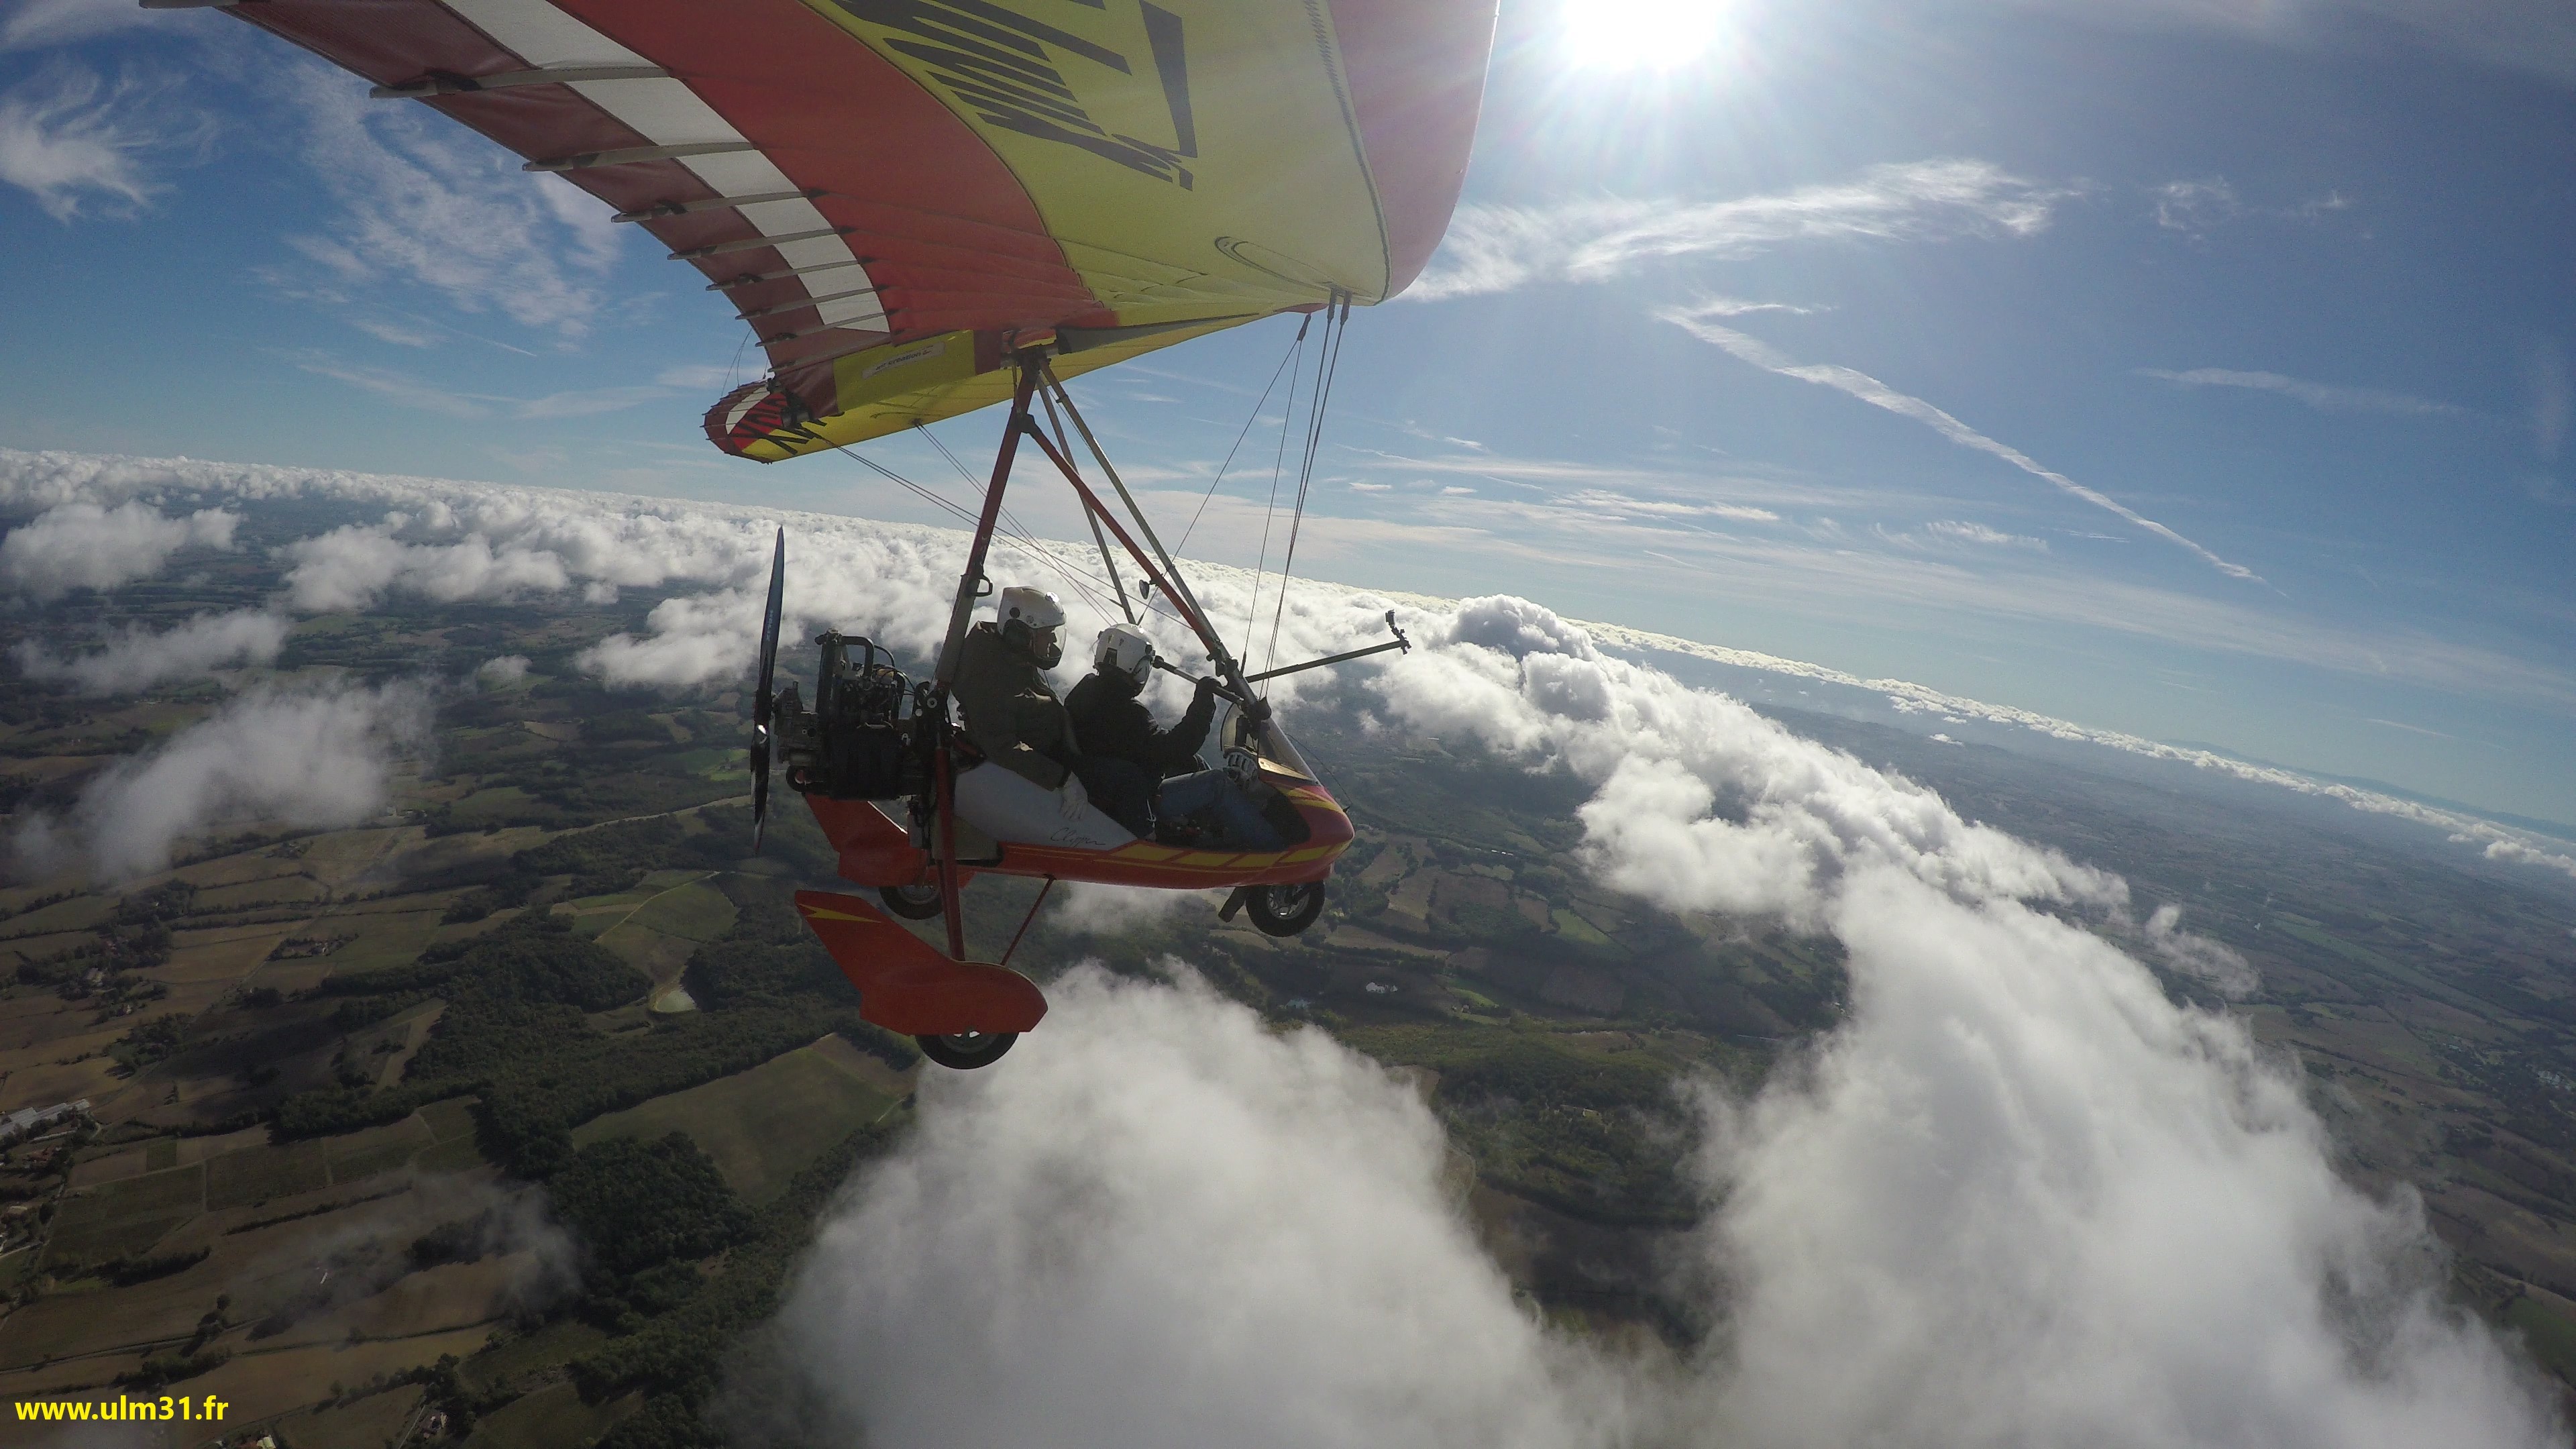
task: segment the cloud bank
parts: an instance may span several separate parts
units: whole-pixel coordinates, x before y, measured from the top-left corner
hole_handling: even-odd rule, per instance
[[[85,694],[134,693],[164,683],[200,677],[218,669],[247,664],[266,665],[276,660],[291,625],[284,618],[262,611],[237,611],[221,614],[197,614],[187,622],[157,634],[141,629],[128,629],[110,637],[99,650],[58,659],[32,640],[23,641],[11,651],[26,678],[68,681]]]
[[[933,650],[966,543],[959,532],[830,515],[327,470],[0,449],[0,507],[19,510],[234,507],[312,497],[387,509],[385,523],[342,533],[342,543],[291,560],[316,563],[315,585],[366,598],[397,588],[437,589],[448,599],[500,597],[465,587],[531,590],[528,578],[562,573],[565,591],[640,588],[670,591],[638,633],[612,635],[579,658],[577,666],[620,688],[691,688],[747,679],[774,530],[790,531],[787,638],[832,624],[921,655]],[[2465,814],[2239,760],[1937,691],[1905,680],[1863,678],[1813,664],[1609,624],[1584,623],[1582,630],[1625,649],[1679,653],[1739,667],[1867,690],[1900,711],[1967,717],[2194,766],[2418,822],[2503,859],[2576,874],[2576,859],[2555,842]],[[1382,612],[1391,606],[1444,630],[1453,601],[1303,582],[1291,589],[1280,658],[1310,657],[1383,640]],[[1077,639],[1111,618],[1105,585],[1082,586],[1091,546],[996,540],[996,569],[1063,589]],[[1193,564],[1195,583],[1219,620],[1241,620],[1251,601],[1253,574],[1221,565]],[[1187,662],[1199,654],[1190,638],[1159,610],[1147,619],[1167,657]]]
[[[77,853],[99,877],[116,880],[166,869],[179,843],[221,825],[261,823],[313,829],[342,828],[365,822],[385,809],[388,771],[396,758],[411,751],[427,733],[429,702],[415,687],[396,685],[373,690],[334,686],[302,691],[262,691],[243,696],[149,751],[119,763],[88,784],[67,819],[26,821],[15,841],[24,864],[44,870]]]
[[[106,590],[158,573],[174,553],[189,545],[230,550],[239,515],[220,509],[202,509],[184,519],[170,518],[146,503],[129,501],[109,510],[91,502],[68,502],[52,508],[0,538],[0,587],[41,602],[58,598],[75,588]]]

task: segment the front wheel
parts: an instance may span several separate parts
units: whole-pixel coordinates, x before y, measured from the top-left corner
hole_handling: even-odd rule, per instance
[[[934,881],[897,886],[883,886],[879,888],[880,897],[887,909],[896,915],[915,920],[926,920],[942,916],[944,907],[939,885]]]
[[[1253,924],[1262,933],[1274,937],[1292,937],[1304,931],[1318,919],[1325,904],[1325,887],[1322,881],[1297,884],[1253,887],[1244,901]]]
[[[969,1032],[937,1036],[923,1035],[914,1037],[917,1046],[931,1062],[955,1070],[971,1070],[991,1064],[1007,1053],[1016,1040],[1018,1033],[989,1033]]]

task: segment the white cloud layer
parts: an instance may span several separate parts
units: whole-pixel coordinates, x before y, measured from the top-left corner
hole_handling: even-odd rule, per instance
[[[110,636],[98,650],[58,658],[32,640],[23,641],[11,651],[24,674],[33,679],[66,680],[88,694],[132,693],[165,683],[201,677],[216,670],[247,664],[265,665],[275,661],[291,626],[283,617],[263,611],[237,611],[220,614],[200,614],[160,634],[133,627]]]
[[[1850,950],[1850,1020],[1748,1102],[1707,1094],[1696,1162],[1708,1215],[1665,1283],[1718,1322],[1707,1343],[1682,1357],[1554,1333],[1514,1301],[1443,1184],[1444,1141],[1415,1094],[1376,1065],[1307,1028],[1279,1035],[1189,977],[1162,988],[1079,968],[1052,986],[1050,1018],[998,1071],[926,1077],[915,1134],[860,1178],[796,1281],[775,1336],[801,1373],[794,1392],[740,1390],[724,1408],[741,1442],[1099,1446],[1773,1446],[2083,1444],[2139,1449],[2249,1443],[2319,1449],[2545,1445],[2559,1432],[2541,1384],[2473,1320],[2445,1306],[2412,1200],[2370,1201],[2341,1182],[2296,1083],[2227,1018],[2174,1007],[2137,964],[2079,928],[2002,900],[1961,901],[1904,871],[1872,867],[1842,882],[1825,923]],[[1791,881],[1720,886],[1717,895],[1794,893]]]
[[[417,689],[400,685],[371,690],[336,686],[300,691],[262,691],[243,696],[142,755],[118,763],[86,786],[68,819],[30,821],[20,827],[16,841],[23,863],[44,870],[76,851],[102,879],[140,876],[165,868],[179,843],[216,827],[274,823],[300,828],[340,828],[362,823],[385,808],[388,770],[427,732],[429,703]]]
[[[1546,281],[1600,282],[1654,260],[1684,256],[1741,257],[1795,242],[1939,240],[1972,235],[2030,235],[2047,227],[2055,207],[2075,192],[2030,181],[1981,160],[1947,159],[1873,166],[1849,181],[1723,201],[1597,200],[1542,207],[1469,204],[1459,207],[1438,255],[1405,296],[1427,301],[1506,291]],[[1763,304],[1736,304],[1740,310],[1775,310]]]
[[[1799,365],[1758,339],[1718,324],[1690,308],[1667,308],[1654,314],[1744,361],[1780,375],[1834,388],[1869,404],[1925,424],[1956,444],[1993,455],[2071,495],[2179,546],[2230,577],[2263,583],[2260,576],[2103,494],[2043,466],[2016,449],[1984,435],[1929,402],[1894,390],[1870,375],[1834,364]]]
[[[2289,397],[2324,412],[2376,412],[2407,416],[2456,415],[2463,410],[2456,405],[2385,390],[2324,384],[2270,372],[2206,368],[2180,370],[2138,369],[2138,374],[2190,387],[2221,387],[2270,392]]]
[[[239,515],[220,509],[202,509],[183,519],[164,516],[159,509],[140,501],[127,501],[111,509],[89,502],[67,502],[51,508],[0,538],[0,588],[40,601],[53,600],[76,588],[107,590],[158,573],[174,553],[187,546],[231,549]]]
[[[18,510],[213,502],[244,504],[319,497],[388,509],[388,520],[312,554],[314,598],[370,598],[394,588],[438,589],[446,599],[503,597],[559,570],[568,590],[698,588],[700,593],[673,593],[649,613],[643,633],[612,635],[579,658],[581,667],[621,687],[688,688],[748,678],[774,531],[784,523],[791,537],[786,637],[830,624],[923,656],[934,648],[966,544],[961,533],[828,515],[325,470],[0,450],[0,508]],[[1580,628],[1626,649],[1673,652],[1740,667],[1868,690],[1900,711],[1966,717],[2181,763],[2418,822],[2501,858],[2576,874],[2576,860],[2553,842],[2476,817],[2219,755],[1933,690],[1905,680],[1861,678],[1811,663],[1591,622]],[[1421,611],[1409,627],[1446,618],[1453,602],[1303,582],[1291,590],[1280,659],[1311,657],[1382,640],[1386,607]],[[1113,617],[1105,586],[1084,579],[1089,543],[1029,547],[997,539],[995,574],[1026,578],[1064,593],[1076,639]],[[1196,563],[1196,588],[1231,634],[1245,617],[1254,579],[1249,571]],[[1193,661],[1198,648],[1160,611],[1147,620],[1167,658]],[[2280,642],[2277,657],[2316,657],[2339,640],[2306,634]],[[1720,507],[1712,515],[1731,521],[1754,511]]]

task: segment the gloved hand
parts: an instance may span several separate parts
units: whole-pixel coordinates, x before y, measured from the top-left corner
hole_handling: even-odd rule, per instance
[[[1069,822],[1079,821],[1089,803],[1087,793],[1078,776],[1068,772],[1058,791],[1060,812],[1063,819]]]
[[[1218,692],[1220,682],[1213,676],[1202,676],[1197,680],[1195,688],[1195,699],[1204,700]]]

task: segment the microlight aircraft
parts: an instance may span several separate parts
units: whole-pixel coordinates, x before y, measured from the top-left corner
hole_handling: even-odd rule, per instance
[[[1495,27],[1496,0],[378,0],[142,0],[149,9],[215,4],[369,79],[379,99],[416,101],[452,117],[603,201],[701,273],[758,337],[770,370],[714,403],[704,428],[720,451],[764,463],[839,449],[993,405],[1008,409],[938,661],[917,684],[871,641],[825,632],[813,705],[774,684],[786,562],[783,530],[774,556],[753,707],[756,832],[765,824],[773,759],[839,851],[840,873],[900,915],[945,920],[944,954],[860,897],[800,891],[799,910],[862,995],[861,1014],[950,1068],[988,1065],[1045,1014],[1044,994],[1022,974],[969,959],[959,896],[978,872],[1183,889],[1232,888],[1224,910],[1278,935],[1312,924],[1351,824],[1267,710],[1260,683],[1377,649],[1247,675],[1065,389],[1066,378],[1287,311],[1322,324],[1303,478],[1310,478],[1332,366],[1352,309],[1393,298],[1419,274],[1445,231],[1463,180]],[[975,770],[947,697],[1023,442],[1072,488],[1090,524],[1119,609],[1133,622],[1151,592],[1203,646],[1228,708],[1213,748],[1291,842],[1260,855],[1131,837],[1104,820],[1075,829],[979,830],[957,815],[957,781]],[[1113,511],[1073,457],[1076,435],[1122,509]],[[1119,575],[1117,553],[1140,575],[1132,600]]]

